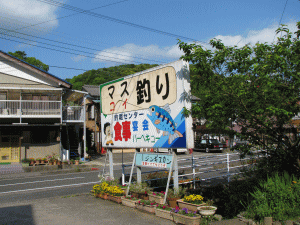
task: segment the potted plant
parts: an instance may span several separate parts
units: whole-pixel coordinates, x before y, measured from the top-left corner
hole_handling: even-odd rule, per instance
[[[145,200],[141,199],[143,200],[138,201],[137,205],[137,209],[138,209],[151,213],[155,214],[153,213],[155,213],[155,209],[157,205],[157,203],[153,201],[152,202],[149,200]]]
[[[205,206],[201,206],[197,208],[199,212],[202,216],[211,216],[215,214],[217,209],[217,207],[213,206],[213,201],[211,200],[209,200],[207,201]]]
[[[68,163],[68,161],[67,160],[63,160],[62,163],[62,165],[67,165]]]
[[[128,197],[123,196],[122,199],[122,204],[126,206],[128,206],[134,208],[135,208],[137,203],[139,200],[138,198],[131,196],[126,196]]]
[[[36,164],[40,164],[41,162],[41,158],[36,158]]]
[[[80,156],[79,158],[78,156],[75,160],[75,165],[79,165]]]
[[[173,217],[171,213],[172,212],[172,208],[169,206],[165,204],[158,204],[155,210],[155,212],[156,216],[170,220],[174,221],[173,220]]]
[[[101,191],[100,186],[99,184],[95,184],[93,187],[94,196],[97,198],[99,198],[101,194],[101,193],[100,189]]]
[[[74,164],[75,162],[75,160],[74,159],[70,159],[69,164]]]
[[[141,184],[136,183],[131,185],[130,186],[130,192],[134,197],[146,200],[150,200],[149,199],[148,193],[150,192],[150,188],[147,185],[147,183],[139,183]]]
[[[186,208],[181,209],[178,207],[176,207],[176,208],[172,210],[172,213],[175,224],[176,223],[184,224],[189,225],[198,225],[200,224],[200,220],[201,216],[196,213],[198,212],[194,211],[190,211]]]
[[[200,195],[191,194],[191,195],[186,196],[185,195],[183,199],[176,200],[180,208],[186,208],[191,211],[197,211],[197,208],[206,204],[203,201],[203,197]]]
[[[184,193],[185,193],[187,189],[180,186],[178,189],[170,189],[168,190],[167,199],[168,205],[170,205],[170,207],[174,208],[179,205],[177,205],[177,200],[181,199],[184,195]]]
[[[108,190],[109,184],[106,182],[102,182],[100,185],[100,198],[105,199],[105,200],[108,199]]]
[[[116,186],[108,186],[107,190],[109,195],[108,194],[108,199],[115,202],[120,203],[118,204],[122,203],[122,199],[121,198],[124,194],[124,192],[120,187]]]
[[[149,199],[150,201],[154,201],[158,204],[163,204],[164,202],[165,192],[163,191],[159,192],[153,192],[149,194]]]
[[[46,158],[44,157],[45,158],[41,158],[41,164],[45,164]]]
[[[30,164],[31,166],[34,165],[35,161],[35,159],[33,158],[29,158]]]

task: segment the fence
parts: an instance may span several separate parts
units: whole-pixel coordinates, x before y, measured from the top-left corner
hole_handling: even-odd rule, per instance
[[[236,175],[243,173],[239,170],[242,168],[248,167],[256,163],[254,160],[265,156],[262,151],[255,151],[252,156],[246,156],[244,159],[240,158],[240,154],[238,153],[216,154],[207,156],[195,157],[192,153],[190,157],[180,158],[177,160],[178,164],[178,170],[181,171],[178,176],[179,185],[191,183],[194,189],[196,188],[196,180],[205,181],[210,180],[218,178],[227,178],[227,181],[229,184],[231,176]],[[122,164],[122,185],[127,184],[125,181],[125,177],[129,175],[129,173],[125,173],[126,168],[132,166]],[[167,170],[151,170],[153,171],[142,172],[142,174],[169,171]],[[143,181],[147,182],[154,180],[165,179],[167,178],[157,178],[153,179],[143,180]],[[205,178],[204,174],[208,174]],[[191,177],[190,180],[186,178]]]

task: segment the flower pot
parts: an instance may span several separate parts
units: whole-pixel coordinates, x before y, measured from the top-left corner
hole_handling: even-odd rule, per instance
[[[132,197],[139,198],[139,193],[130,191]]]
[[[217,207],[211,206],[200,206],[199,208],[198,206],[199,213],[203,216],[210,216],[214,215],[217,209]]]
[[[177,201],[179,208],[186,208],[190,211],[194,212],[198,210],[196,209],[201,206],[203,206],[207,203],[198,204],[194,204],[182,201],[184,200],[182,199],[181,199],[177,200]]]
[[[96,199],[97,198],[101,198],[101,194],[99,193],[97,194],[95,194]]]
[[[179,198],[167,198],[168,205],[173,208],[175,208],[177,205],[178,207],[177,200],[181,199]]]
[[[75,165],[79,165],[79,160],[75,160]]]
[[[53,165],[53,162],[49,161],[49,165]]]
[[[53,165],[57,165],[57,161],[53,161]]]
[[[150,193],[149,198],[150,201],[154,201],[159,204],[164,204],[164,197],[156,195],[151,194]]]
[[[45,164],[45,161],[43,160],[41,160],[41,164]]]
[[[138,195],[140,199],[147,200],[149,200],[149,198],[148,194],[143,193],[139,193]]]
[[[134,208],[135,208],[137,203],[139,200],[135,200],[127,199],[124,197],[122,197],[122,204],[126,206],[128,206]]]
[[[155,212],[155,210],[156,206],[144,205],[138,204],[136,207],[136,208],[141,210],[144,211],[154,214]]]
[[[40,160],[36,160],[36,164],[40,164]]]
[[[172,215],[175,223],[177,223],[189,225],[199,225],[200,223],[201,216],[191,217],[176,213],[171,212],[173,213],[171,213]]]
[[[122,199],[121,196],[115,196],[110,195],[106,196],[109,197],[107,199],[109,200],[117,203],[120,204],[122,203]]]
[[[33,166],[34,165],[34,161],[30,161],[30,165]]]
[[[61,165],[61,161],[57,161],[57,165]]]
[[[159,217],[173,221],[173,217],[171,213],[171,211],[169,211],[161,209],[156,208],[155,211],[155,215]]]
[[[108,198],[108,194],[107,193],[103,193],[100,195],[100,199],[101,198],[105,200],[109,199]]]

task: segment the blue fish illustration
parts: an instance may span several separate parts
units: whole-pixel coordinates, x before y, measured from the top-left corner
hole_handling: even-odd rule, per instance
[[[156,128],[159,134],[161,129],[163,132],[163,136],[169,135],[168,143],[171,144],[175,139],[179,137],[183,137],[183,136],[180,132],[176,130],[177,126],[174,121],[170,115],[171,110],[170,109],[169,104],[166,104],[163,108],[159,107],[155,105],[153,105],[149,107],[150,115],[148,113],[148,117]]]

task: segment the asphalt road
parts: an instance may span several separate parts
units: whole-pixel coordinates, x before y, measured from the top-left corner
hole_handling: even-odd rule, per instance
[[[80,172],[64,174],[54,174],[30,177],[28,173],[21,177],[16,178],[0,179],[0,203],[16,202],[24,200],[30,200],[54,197],[57,196],[65,196],[77,194],[88,193],[92,188],[95,183],[99,183],[99,179],[98,175],[102,174],[105,157],[89,162],[94,164],[94,167],[98,167],[99,171]],[[207,178],[212,177],[221,176],[213,181],[218,182],[227,182],[227,177],[226,154],[220,154],[195,152],[193,156],[197,158],[194,162],[197,166],[195,170],[197,177],[201,178],[203,182],[208,182]],[[187,154],[178,155],[178,162],[179,170],[186,174],[190,174],[192,171],[190,167],[191,165],[191,155]],[[122,154],[114,154],[114,176],[120,179],[122,172]],[[128,165],[132,163],[134,153],[123,154],[123,162]],[[193,178],[189,175],[182,175],[179,179]],[[231,160],[239,159],[239,155],[231,156]],[[126,173],[130,173],[130,167],[126,167]],[[154,169],[143,168],[142,171],[149,171]],[[110,171],[109,170],[107,162],[106,172]],[[207,169],[217,171],[207,172]],[[217,162],[220,164],[210,165]]]

